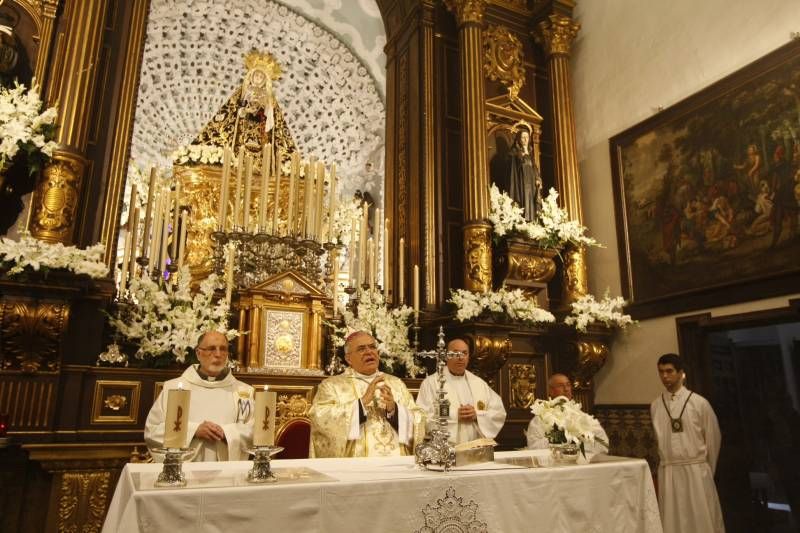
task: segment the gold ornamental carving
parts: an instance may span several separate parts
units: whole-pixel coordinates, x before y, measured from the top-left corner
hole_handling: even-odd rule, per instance
[[[70,308],[66,303],[40,302],[21,300],[4,300],[0,309],[1,360],[3,370],[19,370],[30,373],[41,371],[57,371],[60,364],[60,346],[61,336],[67,326]]]
[[[474,338],[474,348],[471,358],[470,368],[494,388],[497,372],[503,367],[507,360],[510,353],[512,344],[510,338],[506,337],[492,337],[479,335]]]
[[[511,99],[516,99],[524,82],[525,71],[523,64],[523,50],[521,41],[504,26],[491,26],[483,32],[484,62],[483,66],[486,77],[493,81],[500,81],[507,89]]]
[[[142,385],[141,381],[105,380],[97,380],[95,383],[94,394],[90,419],[92,424],[136,424],[138,420],[138,411]]]
[[[106,471],[88,472],[63,472],[61,476],[58,504],[57,531],[92,533],[100,532],[109,502],[109,489],[111,481],[111,471]]]
[[[106,408],[114,411],[118,411],[123,408],[127,405],[127,398],[121,395],[115,394],[116,395],[111,395],[105,398],[103,402]]]
[[[75,221],[78,202],[80,196],[83,173],[86,167],[86,162],[82,157],[62,151],[58,151],[53,154],[53,158],[43,172],[43,178],[34,194],[33,207],[30,229],[32,235],[37,238],[49,242],[59,242],[67,244],[71,242]]]
[[[398,67],[398,103],[397,108],[398,112],[397,141],[397,175],[398,197],[398,223],[397,228],[398,238],[405,238],[408,242],[408,221],[407,217],[408,201],[408,164],[409,150],[408,117],[410,113],[408,93],[408,78],[409,72],[408,55],[404,54],[400,56]],[[404,298],[405,294],[399,297]]]
[[[548,17],[548,20],[540,22],[538,28],[534,35],[537,42],[543,45],[545,51],[548,56],[557,55],[569,55],[572,44],[581,26],[569,17],[561,14],[553,14]]]
[[[454,14],[459,25],[463,25],[469,23],[481,24],[488,2],[488,0],[444,0],[446,7]]]
[[[609,348],[604,342],[595,340],[588,340],[586,341],[579,341],[575,343],[578,359],[577,366],[574,372],[574,377],[575,385],[580,389],[589,389],[591,386],[591,381],[594,375],[601,369],[608,357],[609,352]]]
[[[552,257],[515,253],[511,252],[509,255],[509,273],[508,278],[514,280],[532,282],[540,282],[547,283],[553,278],[556,272],[556,265]]]
[[[512,408],[529,409],[536,398],[535,394],[536,390],[536,369],[535,365],[527,363],[516,363],[509,366],[509,372],[511,396],[511,401],[510,403]]]
[[[276,419],[275,424],[277,428],[281,428],[292,419],[297,418],[307,418],[310,407],[310,402],[307,394],[293,393],[294,394],[284,393],[279,393],[276,408]]]
[[[491,227],[483,222],[464,225],[465,280],[465,288],[473,292],[486,292],[490,290],[492,282]]]
[[[569,246],[563,255],[564,261],[564,288],[563,301],[567,304],[575,301],[588,293],[587,267],[585,260],[585,248],[581,247],[573,247]]]

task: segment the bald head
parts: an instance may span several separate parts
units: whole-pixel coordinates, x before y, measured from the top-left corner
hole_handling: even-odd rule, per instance
[[[554,398],[560,396],[564,396],[569,399],[572,399],[572,385],[570,380],[566,375],[559,373],[551,375],[548,381],[548,393],[551,398]]]

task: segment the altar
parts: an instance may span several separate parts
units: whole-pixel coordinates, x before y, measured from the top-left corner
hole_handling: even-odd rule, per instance
[[[550,451],[497,452],[495,461],[445,473],[420,470],[413,465],[413,457],[346,459],[279,460],[272,463],[279,482],[253,486],[245,480],[251,462],[193,463],[183,465],[189,486],[181,489],[156,489],[153,485],[161,464],[128,464],[122,472],[102,532],[168,531],[172,533],[202,531],[243,531],[347,532],[356,531],[414,532],[459,531],[510,532],[536,530],[555,532],[589,531],[662,532],[657,503],[649,468],[644,460],[615,457],[598,457],[589,464],[541,467],[535,459]]]

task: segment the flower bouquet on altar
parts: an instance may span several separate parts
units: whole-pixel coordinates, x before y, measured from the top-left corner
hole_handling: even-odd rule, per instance
[[[562,395],[550,400],[536,399],[532,406],[531,410],[535,417],[534,420],[548,440],[553,450],[562,453],[565,457],[572,454],[576,460],[578,450],[586,457],[584,444],[598,442],[608,449],[608,443],[595,436],[595,429],[599,427],[599,423],[596,418],[582,411],[581,404]]]
[[[615,327],[623,330],[629,325],[637,323],[631,316],[622,312],[626,301],[620,297],[610,298],[608,290],[602,300],[597,301],[593,295],[589,294],[583,296],[571,304],[571,312],[564,320],[564,324],[574,326],[578,331],[585,332],[589,324],[593,322],[599,322],[608,327]]]
[[[28,233],[23,233],[18,242],[8,238],[0,238],[0,271],[5,271],[4,275],[11,277],[29,272],[41,272],[46,277],[49,271],[69,271],[79,275],[83,274],[95,279],[104,278],[108,273],[108,267],[103,261],[104,245],[100,243],[85,249],[80,249],[73,246],[65,246],[61,243],[50,243],[31,237]]]
[[[554,322],[555,318],[553,314],[546,310],[536,306],[535,302],[525,296],[524,292],[520,289],[509,290],[502,288],[497,291],[492,291],[477,293],[461,289],[451,291],[451,297],[448,301],[456,306],[456,317],[459,321],[463,321],[479,317],[496,317],[504,321],[518,322],[530,324],[545,322]]]

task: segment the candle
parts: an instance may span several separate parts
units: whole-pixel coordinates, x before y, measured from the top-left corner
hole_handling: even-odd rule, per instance
[[[247,154],[245,158],[245,181],[244,190],[243,213],[243,220],[242,227],[246,233],[249,229],[250,213],[252,193],[253,165],[253,157],[251,154]]]
[[[398,301],[401,305],[405,303],[404,280],[404,238],[399,238],[399,256],[398,263],[399,267],[398,272],[398,281],[399,285],[398,292]]]
[[[384,236],[382,249],[383,253],[383,260],[381,263],[382,272],[381,273],[381,280],[383,284],[384,294],[384,298],[388,303],[389,293],[388,268],[387,269],[388,260],[389,226],[390,222],[388,217],[384,222]]]
[[[164,448],[180,449],[188,446],[187,440],[189,420],[189,412],[191,391],[183,389],[183,385],[180,381],[177,389],[171,389],[167,391],[167,411],[165,425]]]
[[[337,204],[337,198],[336,194],[337,188],[337,183],[336,166],[333,164],[330,171],[329,200],[328,230],[327,241],[333,241],[333,239],[337,237],[334,233],[334,223]]]
[[[302,228],[301,224],[302,216],[300,212],[302,208],[300,201],[300,188],[301,184],[300,177],[300,172],[302,164],[299,153],[295,153],[296,157],[295,165],[296,171],[295,187],[294,192],[294,197],[293,201],[294,205],[294,212],[295,216],[292,222],[293,228],[293,232],[299,236],[300,236]]]
[[[226,225],[227,206],[229,193],[229,181],[231,161],[231,152],[226,146],[223,152],[223,167],[221,179],[220,194],[220,202],[218,214],[218,226],[221,231],[225,231]]]
[[[232,298],[234,275],[234,265],[235,249],[231,247],[227,249],[229,253],[226,268],[226,302],[230,305]]]
[[[148,196],[145,214],[143,235],[142,248],[142,253],[144,254],[150,241],[150,229],[152,221],[152,214],[155,191],[156,171],[155,167],[151,168],[148,190]]]
[[[132,235],[131,246],[130,264],[129,269],[132,278],[136,272],[136,263],[137,253],[138,237],[139,219],[140,209],[138,206],[134,208],[133,215],[132,225],[130,230]]]
[[[131,248],[131,238],[130,223],[129,225],[129,229],[126,233],[124,245],[124,251],[121,266],[118,294],[121,297],[124,293],[126,288],[126,284],[129,265],[129,259]]]
[[[292,233],[294,220],[295,202],[294,202],[297,172],[297,159],[296,161],[297,152],[292,154],[290,169],[290,173],[289,184],[287,220],[286,227],[286,235],[290,235]]]
[[[165,270],[165,266],[167,257],[168,240],[169,232],[169,219],[171,200],[171,194],[165,190],[162,205],[162,221],[160,243],[158,259],[158,266],[159,270]]]
[[[348,248],[348,268],[350,280],[349,281],[351,286],[357,286],[356,267],[356,248],[358,225],[358,218],[353,216],[351,223],[351,236]]]
[[[276,153],[273,164],[274,180],[274,199],[273,214],[272,233],[277,236],[279,228],[279,209],[280,189],[281,173],[280,166],[281,162],[280,153]]]
[[[138,197],[137,184],[133,183],[131,187],[131,194],[130,192],[129,206],[128,229],[130,229],[133,218],[133,214],[134,210],[138,205]]]
[[[415,263],[413,270],[413,305],[415,316],[415,323],[419,322],[418,321],[419,311],[419,266]]]
[[[178,225],[180,213],[181,184],[178,180],[175,187],[174,198],[173,213],[171,257],[173,262],[176,260],[178,247]]]
[[[359,286],[364,284],[366,281],[366,270],[367,266],[366,259],[367,234],[368,232],[368,205],[365,201],[362,205],[362,214],[359,239],[359,278],[358,282]]]
[[[157,265],[158,260],[156,256],[160,247],[160,221],[161,209],[162,195],[159,194],[155,202],[155,207],[151,224],[152,232],[148,254],[150,260],[149,265],[152,267]],[[147,230],[147,219],[145,222],[145,227]]]
[[[182,210],[180,217],[180,237],[178,263],[178,270],[182,269],[187,252],[186,248],[187,226],[187,212]]]
[[[238,227],[240,222],[240,205],[242,189],[242,184],[244,168],[244,149],[242,146],[237,157],[237,169],[236,174],[235,195],[233,200],[234,206],[234,215],[233,224],[234,228]]]
[[[309,238],[312,230],[313,220],[312,205],[311,198],[314,187],[314,175],[316,166],[311,162],[307,162],[305,169],[305,178],[303,182],[303,201],[302,226],[302,232],[305,238]]]
[[[333,279],[332,286],[333,314],[334,320],[337,316],[338,296],[338,288],[339,266],[339,257],[338,248],[334,248],[329,252],[333,254]]]
[[[262,154],[261,184],[260,189],[261,189],[259,205],[259,217],[258,221],[259,227],[259,231],[266,232],[266,209],[269,197],[268,192],[268,186],[271,166],[272,146],[270,142],[264,146]]]
[[[273,446],[275,442],[275,421],[277,397],[277,393],[273,391],[268,391],[265,386],[265,390],[255,390],[255,412],[253,432],[253,446]]]
[[[322,226],[324,210],[324,182],[325,170],[323,162],[317,162],[316,183],[316,192],[314,198],[316,202],[315,211],[314,238],[319,242],[325,242],[321,239],[322,235]]]

